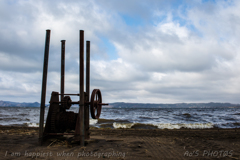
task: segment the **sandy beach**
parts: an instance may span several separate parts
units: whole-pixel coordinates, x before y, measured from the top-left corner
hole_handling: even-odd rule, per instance
[[[135,159],[139,160],[152,159],[240,159],[240,129],[175,129],[171,130],[165,129],[157,129],[153,130],[143,129],[99,129],[91,128],[91,133],[90,140],[87,140],[85,147],[81,147],[77,144],[73,142],[71,137],[62,137],[49,139],[40,147],[38,143],[38,128],[28,127],[10,127],[0,126],[0,138],[1,142],[0,149],[0,159],[47,159],[51,160],[66,159],[124,159],[128,160]]]

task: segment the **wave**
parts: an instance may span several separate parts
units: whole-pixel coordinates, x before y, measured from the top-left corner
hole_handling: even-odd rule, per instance
[[[33,123],[27,122],[29,123],[24,123],[29,127],[39,127],[39,123]],[[45,124],[44,125],[45,127]]]
[[[114,122],[113,125],[114,128],[130,128],[135,124],[133,123],[118,123]]]
[[[181,115],[185,116],[183,117],[190,118],[191,116],[191,114],[187,113],[185,113]]]
[[[155,126],[152,124],[147,124],[139,123],[135,123],[132,127],[132,128],[137,129],[157,129],[157,126]]]
[[[159,116],[158,118],[154,117],[151,117],[141,116],[138,118],[145,119],[159,119]]]
[[[236,122],[235,123],[231,123],[236,126],[240,126],[240,123]]]
[[[98,120],[96,119],[90,119],[89,122],[90,125],[94,125],[98,123]]]
[[[15,125],[20,126],[33,127],[39,127],[39,123],[27,122],[26,123],[18,124],[14,124]],[[97,124],[98,120],[96,119],[90,119],[89,124],[95,126],[93,125]],[[12,124],[8,124],[11,126],[14,125]],[[45,122],[44,125],[45,127]]]
[[[20,114],[17,115],[19,116],[28,116],[28,114],[22,113]],[[39,116],[39,115],[38,114],[38,116]]]
[[[220,123],[216,125],[220,127],[223,128],[239,128],[240,127],[240,123],[238,122],[231,122],[227,123]]]
[[[210,123],[187,123],[189,124],[185,123],[179,123],[175,124],[169,123],[160,123],[158,124],[153,124],[155,125],[160,129],[178,129],[183,128],[198,129],[213,128],[214,126],[214,124]]]
[[[0,118],[1,121],[9,122],[10,121],[14,122],[17,121],[22,121],[23,119],[22,118],[14,117],[8,117],[6,118]],[[27,118],[24,120],[29,120]]]
[[[114,128],[129,128],[146,129],[157,129],[155,128],[162,129],[178,129],[183,128],[198,129],[202,129],[213,128],[214,126],[214,124],[210,123],[188,123],[190,124],[182,123],[175,124],[167,123],[150,124],[133,123],[118,123],[114,122],[113,125]]]
[[[104,124],[108,123],[111,124],[109,123],[113,124],[115,122],[127,123],[131,123],[131,122],[125,119],[98,119],[98,122],[96,123],[100,124]]]
[[[235,113],[232,115],[240,115],[240,113]]]

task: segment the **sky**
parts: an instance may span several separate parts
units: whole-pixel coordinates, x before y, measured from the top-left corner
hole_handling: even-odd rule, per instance
[[[52,91],[60,92],[60,74],[61,40],[66,40],[65,83],[65,93],[79,93],[79,30],[84,30],[84,39],[91,41],[91,58],[90,91],[97,89],[101,90],[103,102],[107,103],[118,102],[145,103],[196,103],[221,102],[240,103],[240,11],[240,0],[130,0],[91,0],[87,1],[81,0],[51,0],[0,0],[0,100],[19,102],[40,102],[45,38],[47,29],[51,30],[46,103],[49,102]],[[79,100],[76,96],[71,100]]]

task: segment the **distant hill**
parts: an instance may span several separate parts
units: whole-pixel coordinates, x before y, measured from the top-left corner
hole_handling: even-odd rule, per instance
[[[109,105],[107,106],[102,106],[105,108],[240,108],[240,104],[222,103],[212,103],[214,102],[206,103],[185,103],[167,104],[160,104],[142,103],[131,103],[117,102],[115,103],[109,103]],[[8,101],[4,101],[0,100],[0,107],[40,107],[40,103],[36,102],[32,103],[21,103]],[[78,107],[78,105],[73,105],[74,107]],[[49,106],[49,104],[45,105],[48,106]]]
[[[32,103],[24,103],[26,102],[21,103],[8,101],[4,101],[0,100],[0,106],[3,107],[40,107],[40,103],[36,102]]]
[[[212,103],[214,102],[206,103],[185,103],[167,104],[160,104],[142,103],[130,103],[119,102],[115,103],[110,103],[108,107],[113,108],[227,108],[234,108],[232,107],[240,108],[240,104],[222,103]]]

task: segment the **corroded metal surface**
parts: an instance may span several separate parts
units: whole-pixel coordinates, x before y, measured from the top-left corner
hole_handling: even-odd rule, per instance
[[[65,40],[61,40],[61,89],[60,87],[61,92],[52,92],[48,114],[45,129],[41,131],[41,126],[43,127],[44,112],[45,104],[46,89],[47,75],[47,67],[49,47],[50,37],[50,30],[47,30],[46,38],[45,53],[43,73],[42,96],[41,101],[40,128],[39,137],[45,137],[40,139],[40,141],[49,137],[56,135],[56,136],[67,135],[74,135],[76,141],[80,141],[80,145],[83,146],[85,139],[90,139],[89,126],[89,107],[90,105],[92,118],[97,119],[100,117],[102,105],[109,105],[102,103],[102,97],[100,89],[94,89],[91,96],[91,101],[89,101],[90,97],[90,41],[87,41],[86,46],[86,92],[84,92],[84,31],[80,29],[79,48],[79,93],[75,94],[68,94],[64,93],[65,63]],[[66,111],[74,104],[79,104],[79,113],[75,113],[70,111]],[[72,101],[70,97],[71,96],[79,96],[79,101]],[[67,133],[71,130],[75,130],[74,133]],[[61,97],[59,100],[59,95]]]
[[[50,35],[51,31],[50,30],[46,30],[46,36],[45,45],[44,58],[43,71],[42,84],[41,101],[40,112],[39,129],[39,137],[40,143],[42,142],[43,132],[44,116],[45,107],[46,91],[47,77],[48,63],[49,53],[50,39]]]
[[[91,115],[93,119],[99,119],[101,113],[102,103],[102,98],[101,91],[98,89],[94,89],[91,96],[91,107],[90,105],[91,111]],[[94,113],[97,111],[97,114]]]
[[[64,86],[65,76],[64,78],[65,74],[65,40],[61,40],[61,86],[60,91],[61,89],[61,94],[65,94],[64,93]],[[63,100],[64,96],[62,95],[61,96],[61,100]]]
[[[90,41],[86,41],[86,87],[85,102],[89,102],[90,92]],[[85,134],[85,139],[89,139],[90,138],[89,123],[89,104],[85,103],[84,110],[84,118]]]

